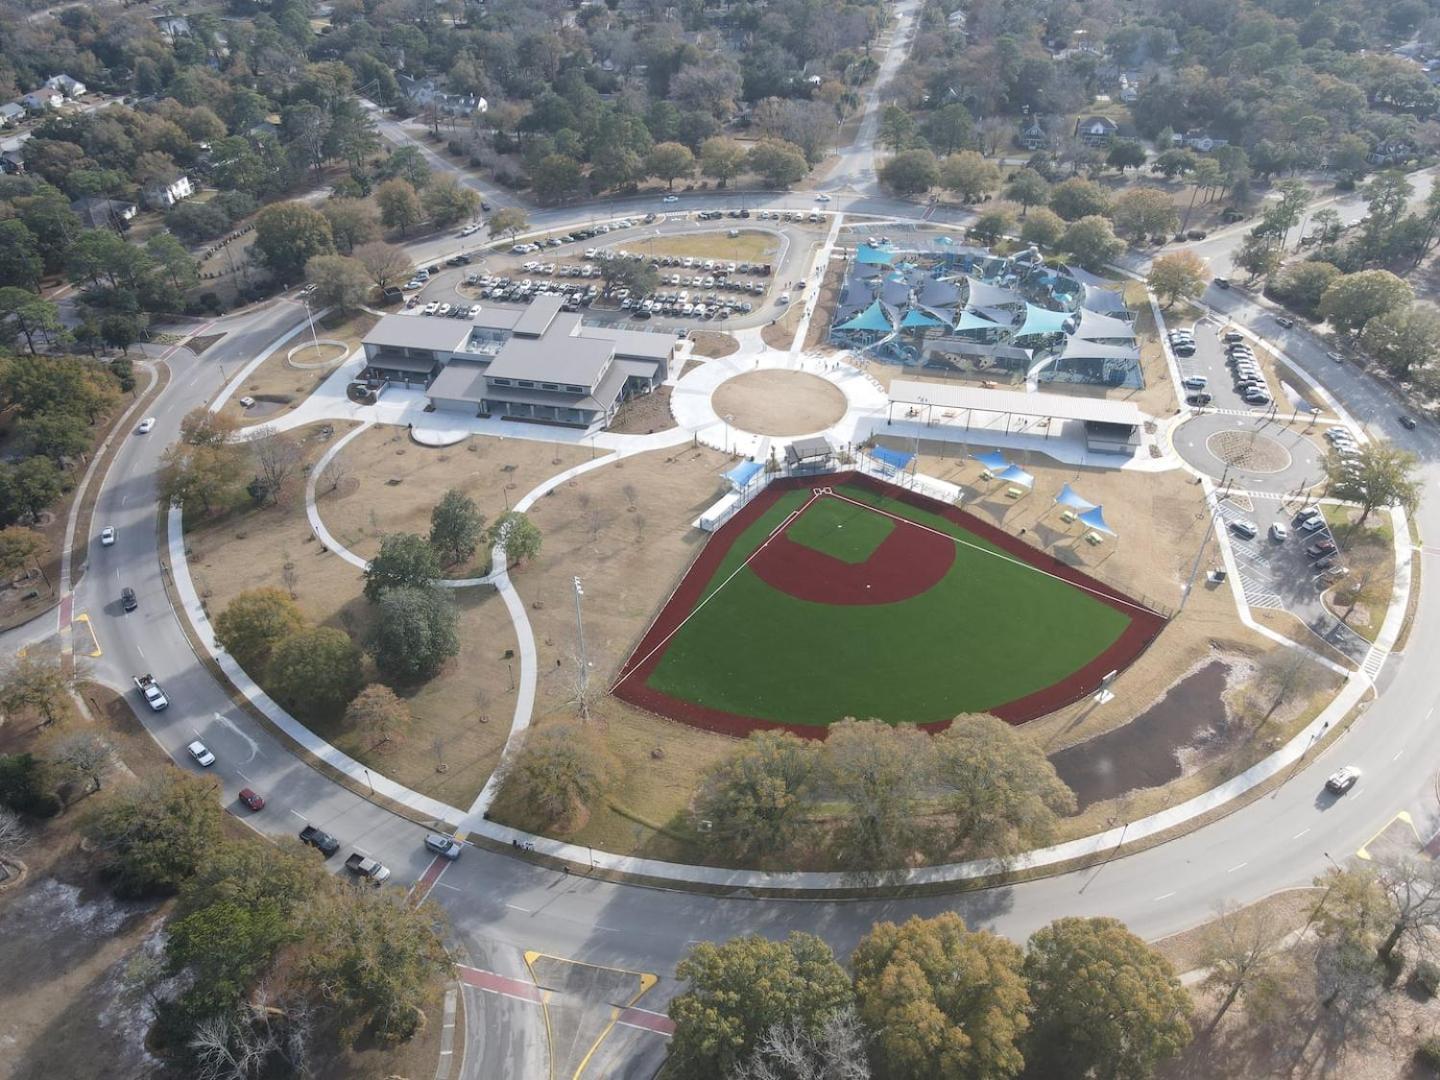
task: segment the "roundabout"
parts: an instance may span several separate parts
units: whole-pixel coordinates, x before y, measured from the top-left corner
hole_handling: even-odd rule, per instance
[[[1188,466],[1217,481],[1235,480],[1247,488],[1270,494],[1301,491],[1322,483],[1325,475],[1324,453],[1305,426],[1287,425],[1262,416],[1233,416],[1214,413],[1201,413],[1180,424],[1173,434],[1173,447]]]

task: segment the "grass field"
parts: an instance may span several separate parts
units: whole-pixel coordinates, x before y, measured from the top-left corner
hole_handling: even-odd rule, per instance
[[[867,511],[840,499],[820,498],[787,528],[784,537],[842,563],[871,565],[878,576],[886,568],[866,562],[892,531],[925,526],[956,539],[955,560],[933,586],[893,603],[818,604],[774,588],[745,563],[786,518],[812,499],[808,488],[785,492],[741,532],[707,580],[692,616],[666,642],[646,680],[647,687],[681,701],[740,716],[794,725],[826,725],[847,716],[876,717],[892,722],[937,723],[963,712],[984,711],[1058,684],[1104,652],[1129,628],[1130,616],[1081,589],[1022,562],[942,516],[888,500],[860,488],[840,486],[836,493],[884,511]]]

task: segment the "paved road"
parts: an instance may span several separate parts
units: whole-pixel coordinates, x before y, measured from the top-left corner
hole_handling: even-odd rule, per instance
[[[662,978],[643,1003],[658,1010],[675,991],[672,967],[692,942],[754,931],[777,935],[799,927],[821,933],[844,954],[875,919],[956,909],[973,922],[1019,939],[1060,914],[1116,914],[1144,936],[1159,936],[1201,921],[1222,899],[1249,900],[1282,886],[1304,882],[1326,867],[1326,851],[1338,859],[1355,850],[1402,809],[1409,810],[1423,836],[1434,831],[1433,764],[1440,740],[1433,714],[1440,694],[1425,665],[1391,661],[1382,678],[1382,696],[1339,743],[1301,766],[1282,790],[1193,835],[1095,870],[952,898],[903,901],[815,902],[707,897],[593,881],[540,868],[505,855],[473,849],[447,870],[432,894],[450,912],[466,956],[479,968],[520,977],[522,951],[532,948],[573,960],[654,973]],[[127,437],[102,488],[95,529],[115,523],[121,541],[103,552],[96,541],[78,585],[76,611],[90,614],[103,655],[93,661],[95,676],[122,687],[136,671],[154,671],[175,701],[168,712],[143,716],[161,745],[187,769],[182,746],[198,732],[217,754],[227,801],[246,783],[268,795],[272,805],[248,821],[265,832],[287,835],[308,819],[393,866],[398,880],[416,880],[429,863],[419,846],[421,830],[334,786],[295,759],[226,699],[195,659],[163,595],[154,529],[154,475],[161,450],[175,435],[180,417],[219,388],[219,367],[251,358],[301,317],[295,306],[283,302],[267,311],[218,324],[229,336],[199,360],[182,351],[174,359],[175,378],[153,411],[161,420],[152,435]],[[541,1048],[536,1005],[472,989],[466,1076],[533,1075]],[[1422,455],[1428,490],[1440,477],[1440,440],[1429,426],[1409,433],[1392,420],[1398,410],[1383,388],[1351,367],[1330,364],[1322,347],[1300,331],[1280,334],[1286,350],[1370,422],[1368,429]],[[1435,574],[1429,572],[1409,651],[1428,658],[1440,647]],[[659,1035],[625,1026],[593,1061],[624,1051],[631,1066],[659,1055]],[[1238,292],[1212,298],[1234,317],[1266,333],[1276,329],[1269,316]],[[1365,776],[1352,793],[1337,801],[1322,794],[1323,775],[1343,763],[1358,764]],[[118,590],[127,583],[140,594],[141,610],[126,617],[117,610]],[[1423,503],[1418,518],[1426,536],[1440,528],[1440,504]],[[665,208],[654,198],[633,203],[641,211]],[[852,203],[879,209],[886,201],[856,198]],[[777,199],[809,207],[801,193]]]

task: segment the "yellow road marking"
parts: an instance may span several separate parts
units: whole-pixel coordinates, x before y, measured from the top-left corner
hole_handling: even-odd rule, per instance
[[[554,1050],[553,1035],[548,1008],[550,993],[546,991],[541,994],[542,1013],[544,1017],[547,1042],[547,1070],[550,1080],[554,1080]],[[537,960],[546,955],[534,950],[526,950],[523,955],[527,969],[530,973],[533,983],[539,988],[539,982],[535,975],[533,964]]]
[[[624,1009],[631,1007],[650,989],[658,982],[658,977],[652,974],[629,972],[624,969],[608,968],[605,970],[620,971],[626,974],[638,974],[640,981],[640,988],[628,1002],[621,1008],[612,1007],[610,1021],[583,1057],[571,1080],[580,1080],[589,1062],[604,1041],[612,1032]]]
[[[83,613],[74,616],[73,621],[85,623],[87,629],[90,634],[95,649],[87,655],[93,658],[97,658],[103,655],[102,651],[88,614]]]
[[[591,1059],[605,1039],[610,1035],[624,1010],[632,1007],[646,993],[658,983],[658,975],[602,965],[588,964],[528,949],[523,955],[533,982],[540,986],[534,970],[534,962],[540,959],[548,959],[637,977],[640,985],[638,991],[621,1007],[611,1007],[611,1020],[585,1054],[573,1075],[572,1080],[579,1080]],[[551,995],[551,991],[543,991],[541,1005],[545,1020],[550,1078],[554,1080],[554,1047],[548,1005]]]
[[[1370,861],[1372,857],[1368,850],[1370,845],[1392,826],[1397,821],[1403,821],[1410,829],[1416,840],[1417,844],[1423,846],[1423,842],[1419,836],[1409,812],[1402,810],[1396,814],[1379,830],[1373,835],[1357,850],[1356,855],[1363,860]]]

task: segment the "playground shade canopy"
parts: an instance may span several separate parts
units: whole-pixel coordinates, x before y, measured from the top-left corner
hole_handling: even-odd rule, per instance
[[[1104,519],[1101,506],[1097,506],[1079,515],[1078,520],[1094,531],[1114,536],[1115,532]]]
[[[1009,468],[1009,462],[1000,451],[988,451],[971,455],[988,470],[997,473]]]
[[[902,471],[909,466],[915,455],[912,453],[893,450],[882,447],[875,447],[869,453],[874,460],[882,465],[898,471]]]
[[[1086,511],[1096,507],[1096,505],[1083,498],[1066,482],[1054,501],[1061,505],[1079,511]]]
[[[1013,464],[997,475],[999,480],[1006,483],[1016,484],[1028,488],[1032,488],[1034,484],[1034,476],[1017,466]]]

